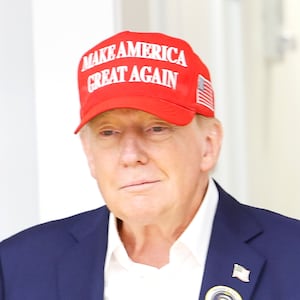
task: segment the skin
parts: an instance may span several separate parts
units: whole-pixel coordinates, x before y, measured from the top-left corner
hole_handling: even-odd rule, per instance
[[[88,123],[81,133],[81,141],[86,154],[92,176],[96,179],[99,188],[107,205],[117,218],[119,233],[129,256],[134,261],[160,268],[169,262],[169,250],[172,245],[188,225],[200,206],[208,185],[209,174],[217,162],[222,138],[222,131],[220,123],[215,118],[205,118],[197,114],[187,126],[177,126],[164,121],[155,116],[142,111],[131,109],[116,109],[101,114]]]

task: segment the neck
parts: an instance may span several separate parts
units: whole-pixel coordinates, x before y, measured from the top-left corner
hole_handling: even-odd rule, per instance
[[[135,262],[143,264],[150,265],[154,267],[160,268],[169,263],[169,252],[172,245],[176,239],[175,235],[171,237],[160,229],[158,226],[150,226],[132,227],[127,225],[120,221],[119,222],[119,231],[121,239],[127,252],[129,257]]]
[[[180,225],[172,227],[160,226],[156,224],[154,225],[132,225],[125,223],[118,219],[118,228],[120,236],[128,255],[134,262],[149,265],[158,268],[160,268],[169,263],[169,254],[172,246],[189,224],[192,218]]]

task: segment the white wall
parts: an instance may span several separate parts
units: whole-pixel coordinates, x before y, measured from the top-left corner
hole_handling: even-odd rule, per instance
[[[273,176],[268,176],[269,180],[268,185],[271,189],[265,190],[268,198],[266,205],[270,208],[275,210],[295,217],[300,218],[300,193],[299,189],[300,181],[300,160],[299,156],[300,152],[299,121],[300,109],[300,2],[297,0],[286,0],[282,2],[284,6],[283,15],[283,21],[281,27],[282,32],[289,33],[297,46],[288,48],[279,61],[273,63],[268,69],[269,73],[270,86],[268,88],[269,99],[266,99],[270,105],[269,110],[271,113],[268,126],[269,140],[268,148],[269,152],[269,173]]]
[[[38,201],[36,143],[34,93],[34,83],[32,41],[32,17],[31,4],[29,0],[15,0],[13,1],[0,1],[0,124],[0,135],[1,139],[0,154],[0,240],[13,233],[38,222]]]
[[[73,134],[79,122],[79,99],[77,89],[77,67],[80,57],[86,50],[113,33],[114,25],[114,12],[113,1],[103,0],[95,0],[67,1],[55,0],[49,1],[33,0],[35,76],[35,84],[37,123],[39,190],[39,203],[40,221],[46,221],[71,215],[86,210],[100,206],[103,202],[95,183],[91,177],[80,144],[79,137]]]
[[[249,204],[270,209],[293,217],[300,218],[300,193],[299,189],[300,179],[299,173],[300,167],[300,140],[298,132],[299,125],[300,103],[300,2],[296,0],[276,0],[271,1],[251,0],[243,2],[243,22],[245,53],[245,66],[247,97],[247,126],[248,146],[247,161],[249,173]],[[283,46],[278,41],[283,32],[289,32],[297,47],[288,46],[283,55],[274,55],[278,46]],[[273,30],[269,30],[267,20],[271,20],[275,25]],[[270,44],[270,36],[273,36],[274,43]],[[281,6],[281,10],[276,8]]]
[[[0,240],[27,227],[42,222],[71,215],[88,209],[100,206],[103,202],[93,179],[90,177],[78,137],[73,134],[79,120],[79,101],[77,92],[76,71],[80,57],[87,49],[114,32],[114,0],[77,0],[72,2],[57,0],[50,1],[40,0],[0,1],[0,132],[1,136],[0,161]]]

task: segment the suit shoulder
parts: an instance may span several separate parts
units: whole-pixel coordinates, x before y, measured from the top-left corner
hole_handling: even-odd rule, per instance
[[[274,241],[278,241],[279,236],[283,240],[293,240],[293,244],[298,244],[300,229],[300,221],[296,219],[265,209],[252,206],[240,203],[218,185],[217,185],[220,197],[219,204],[219,209],[218,211],[223,217],[232,229],[239,233],[243,234],[255,226],[258,232],[264,232],[264,237],[274,238]]]
[[[60,242],[63,240],[72,239],[72,235],[68,234],[71,229],[77,226],[84,228],[89,226],[92,227],[91,224],[96,222],[101,219],[101,215],[104,215],[108,213],[106,206],[96,209],[80,213],[72,216],[39,224],[26,229],[4,240],[0,244],[0,249],[27,246],[25,245],[34,243],[46,246],[47,244],[55,242]]]
[[[277,231],[277,235],[283,234],[285,233],[289,235],[294,235],[295,233],[298,237],[300,233],[300,220],[295,219],[276,212],[261,208],[249,206],[247,205],[243,205],[251,214],[255,216],[259,223],[263,224],[263,227],[267,230]]]

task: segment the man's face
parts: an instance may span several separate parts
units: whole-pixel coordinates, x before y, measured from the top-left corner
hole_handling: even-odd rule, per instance
[[[220,124],[215,121],[195,117],[191,123],[185,126],[177,126],[164,121],[150,114],[141,111],[130,109],[116,109],[100,114],[91,121],[81,136],[83,144],[89,163],[92,175],[97,181],[99,188],[108,207],[119,219],[134,224],[147,225],[172,222],[174,218],[183,222],[189,222],[200,205],[207,186],[208,178],[208,172],[214,167],[219,151],[221,136]]]

